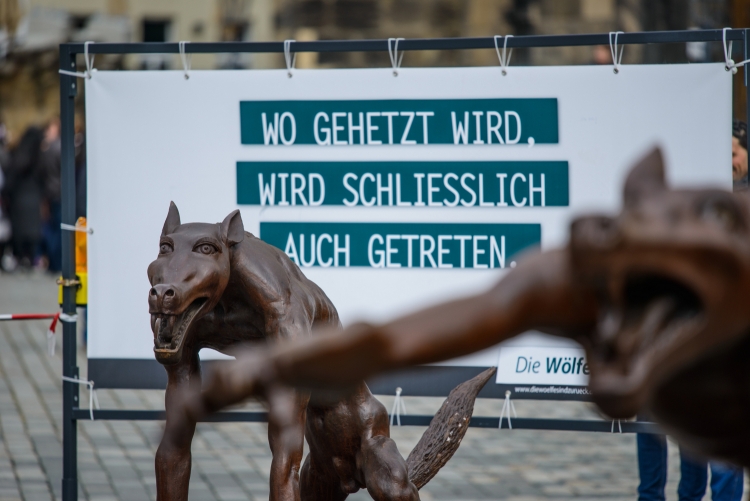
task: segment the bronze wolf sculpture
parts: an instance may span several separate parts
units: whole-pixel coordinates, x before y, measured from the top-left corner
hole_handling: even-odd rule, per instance
[[[269,395],[281,387],[340,386],[378,373],[415,364],[430,363],[478,351],[533,328],[575,340],[585,348],[591,372],[590,389],[598,406],[612,418],[626,418],[647,410],[664,429],[694,451],[750,467],[750,293],[750,197],[717,189],[673,190],[666,185],[661,154],[655,149],[631,170],[624,187],[624,205],[619,215],[580,217],[571,224],[569,243],[563,248],[528,256],[487,292],[423,310],[384,325],[358,324],[340,333],[333,333],[251,354],[218,370],[202,391],[181,402],[183,415],[195,418],[251,395]],[[345,367],[330,363],[336,356],[347,359]],[[289,417],[280,413],[274,421],[288,424]]]
[[[166,394],[167,428],[175,429],[173,407],[183,387],[200,388],[201,377],[198,353],[202,347],[227,352],[241,343],[296,340],[307,337],[314,327],[340,328],[337,311],[321,289],[306,278],[286,254],[245,232],[239,211],[234,211],[220,224],[182,223],[176,206],[172,203],[161,234],[159,256],[147,269],[150,282],[149,303],[156,359],[168,370],[168,384]],[[487,372],[455,389],[425,435],[407,464],[389,437],[388,415],[382,404],[373,397],[363,380],[353,381],[344,398],[328,398],[321,392],[299,391],[278,391],[269,402],[270,408],[294,417],[281,426],[270,420],[268,434],[273,457],[270,480],[271,501],[336,501],[365,487],[376,501],[418,501],[418,491],[455,452],[465,431],[477,394],[493,373]],[[190,446],[197,421],[179,420],[180,433],[164,436],[156,455],[157,492],[159,501],[182,501],[187,499],[191,464]],[[300,471],[305,434],[311,451]],[[441,434],[451,434],[448,442]],[[347,363],[333,360],[334,365]]]

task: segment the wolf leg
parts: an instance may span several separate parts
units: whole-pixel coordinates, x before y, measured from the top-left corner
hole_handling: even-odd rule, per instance
[[[288,423],[277,423],[273,419],[269,419],[268,433],[269,443],[273,456],[270,475],[270,501],[300,501],[299,475],[304,446],[304,434],[307,404],[309,400],[309,395],[296,391],[286,391],[281,395],[277,394],[269,403],[271,407],[278,406],[291,407],[291,412],[285,414],[293,420]]]
[[[382,435],[363,440],[362,459],[362,468],[368,492],[375,501],[416,501],[420,499],[416,486],[410,481],[406,463],[398,450],[394,441],[388,437]]]
[[[191,468],[191,445],[197,423],[183,414],[177,414],[181,409],[179,403],[180,393],[186,391],[189,387],[200,388],[201,378],[199,361],[196,353],[195,357],[185,356],[190,362],[172,367],[167,366],[168,378],[167,389],[165,395],[165,406],[167,413],[166,429],[172,433],[165,433],[158,448],[155,459],[155,467],[158,501],[187,501]]]
[[[340,480],[334,471],[329,468],[328,471],[319,467],[313,457],[312,450],[308,455],[301,470],[300,479],[300,492],[302,501],[343,501],[348,497],[348,493],[344,492],[341,488],[341,484]]]

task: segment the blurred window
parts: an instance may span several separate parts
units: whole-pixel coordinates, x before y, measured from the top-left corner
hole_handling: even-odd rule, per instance
[[[248,23],[245,21],[227,21],[223,24],[222,31],[222,41],[229,42],[241,42],[247,40],[249,29]]]
[[[168,20],[164,20],[144,19],[142,29],[144,42],[165,42],[169,39],[168,35],[171,22]]]
[[[76,14],[72,15],[71,14],[70,23],[71,28],[75,31],[78,31],[84,29],[88,23],[91,16],[89,15],[74,15]]]

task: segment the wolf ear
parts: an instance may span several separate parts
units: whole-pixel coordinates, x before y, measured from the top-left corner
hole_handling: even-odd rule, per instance
[[[663,157],[660,149],[656,146],[632,168],[626,179],[624,190],[624,203],[626,207],[631,207],[639,203],[641,199],[646,196],[664,191],[667,189],[665,178]]]
[[[221,224],[221,234],[228,247],[243,241],[245,234],[244,227],[239,210],[235,210],[228,215]]]
[[[180,225],[181,224],[179,211],[174,202],[170,202],[169,211],[162,230],[162,236],[164,236],[175,232]]]

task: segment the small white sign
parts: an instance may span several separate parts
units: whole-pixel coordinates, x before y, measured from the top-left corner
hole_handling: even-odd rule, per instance
[[[573,348],[545,347],[504,347],[500,349],[496,382],[498,384],[545,385],[570,386],[586,386],[588,382],[589,369],[585,356],[583,349]]]

